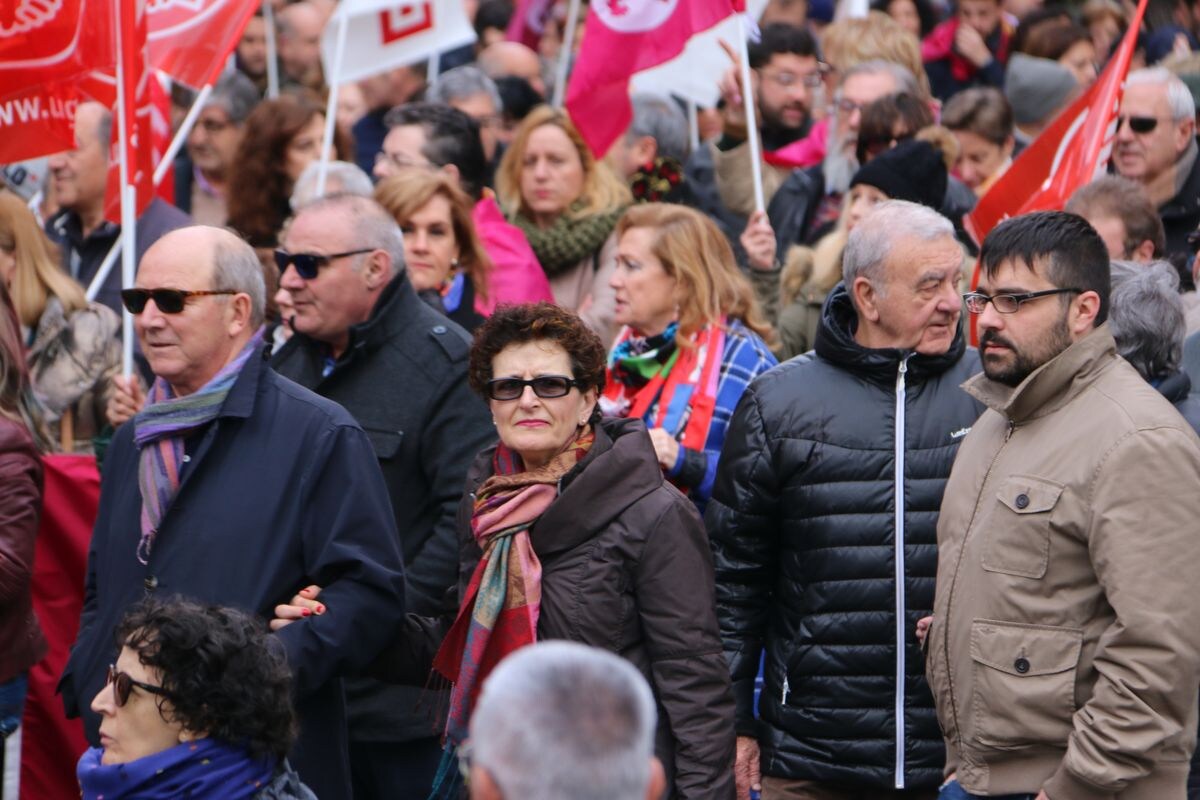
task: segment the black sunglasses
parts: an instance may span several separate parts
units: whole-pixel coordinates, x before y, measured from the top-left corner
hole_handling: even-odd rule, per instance
[[[1159,120],[1155,117],[1137,116],[1126,116],[1122,115],[1117,117],[1117,125],[1114,133],[1119,132],[1126,119],[1128,119],[1130,129],[1135,133],[1144,134],[1152,132],[1157,126]]]
[[[489,398],[500,401],[509,401],[519,399],[527,386],[532,387],[534,392],[539,398],[550,399],[566,396],[573,387],[585,389],[585,382],[564,376],[548,375],[528,380],[509,378],[496,379],[488,382],[487,391]]]
[[[303,280],[312,280],[316,277],[320,268],[339,258],[371,252],[376,248],[363,248],[345,252],[332,254],[290,253],[279,248],[274,251],[274,257],[281,274],[287,270],[288,266],[294,264],[297,273]]]
[[[114,664],[110,664],[107,669],[106,680],[106,685],[112,684],[113,688],[115,705],[119,708],[125,706],[133,688],[137,687],[149,693],[169,698],[172,694],[161,687],[134,680],[126,673],[117,671]]]
[[[182,312],[188,299],[194,297],[218,295],[231,295],[239,293],[234,290],[203,290],[195,291],[171,289],[141,289],[133,288],[120,291],[120,295],[124,306],[131,314],[136,315],[142,313],[148,301],[153,299],[158,310],[165,314],[176,314]]]

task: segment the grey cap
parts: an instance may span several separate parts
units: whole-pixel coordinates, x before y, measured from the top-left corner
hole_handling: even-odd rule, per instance
[[[1077,88],[1077,82],[1069,70],[1053,60],[1034,57],[1021,53],[1013,53],[1008,62],[1006,73],[1004,92],[1013,110],[1015,123],[1024,125],[1042,122],[1059,111]]]

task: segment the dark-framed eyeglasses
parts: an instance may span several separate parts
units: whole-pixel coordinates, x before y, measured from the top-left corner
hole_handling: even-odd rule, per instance
[[[113,685],[115,706],[119,708],[125,706],[134,687],[141,689],[149,693],[169,698],[171,697],[171,693],[162,687],[134,680],[131,676],[124,672],[118,671],[114,664],[110,664],[107,669],[105,685]]]
[[[1011,314],[1017,312],[1023,303],[1042,297],[1070,293],[1081,293],[1086,290],[1074,288],[1061,288],[1048,290],[1015,294],[1000,294],[992,296],[978,292],[965,293],[963,297],[967,310],[973,314],[982,314],[990,302],[998,313]]]
[[[829,65],[821,63],[816,70],[800,74],[789,71],[768,72],[764,70],[762,74],[767,79],[786,89],[801,84],[810,89],[816,89],[822,85],[825,77],[830,71]]]
[[[487,383],[487,393],[492,400],[509,401],[519,399],[527,386],[532,388],[536,396],[545,399],[551,399],[566,396],[574,386],[582,391],[586,384],[582,381],[566,376],[546,375],[527,380],[512,378],[504,378],[492,380]]]
[[[290,253],[282,249],[275,249],[274,258],[281,274],[286,271],[289,265],[294,265],[300,278],[307,280],[312,280],[316,277],[320,268],[326,266],[335,259],[372,252],[375,248],[361,248],[355,250],[331,254],[299,253]]]
[[[152,299],[159,311],[165,314],[177,314],[182,312],[188,300],[194,297],[237,294],[237,290],[199,290],[195,291],[163,288],[155,289],[130,288],[122,290],[120,294],[124,307],[134,316],[143,312],[148,301]]]
[[[1122,115],[1117,117],[1117,123],[1114,134],[1119,132],[1127,119],[1132,132],[1139,134],[1146,134],[1152,132],[1157,126],[1159,121],[1157,117],[1147,116]]]

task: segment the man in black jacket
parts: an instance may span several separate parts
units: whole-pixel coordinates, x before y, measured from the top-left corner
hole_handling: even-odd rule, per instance
[[[962,253],[950,222],[929,208],[902,201],[878,205],[851,233],[843,259],[844,282],[827,299],[813,352],[792,360],[756,379],[742,399],[730,426],[706,520],[715,557],[718,613],[737,704],[739,798],[761,783],[764,799],[934,797],[941,781],[944,752],[914,626],[932,608],[936,565],[936,518],[957,446],[982,409],[958,385],[980,368],[976,353],[966,348],[959,326]],[[765,675],[757,720],[754,709],[754,682],[765,650]]]
[[[281,286],[291,293],[295,309],[293,338],[272,358],[276,371],[344,406],[367,432],[386,480],[407,571],[409,611],[423,615],[437,615],[457,577],[458,549],[455,520],[468,469],[475,455],[495,438],[485,406],[466,384],[468,344],[466,332],[419,299],[404,270],[403,242],[395,221],[371,199],[342,195],[304,205],[287,229],[280,254]],[[440,757],[443,719],[437,717],[438,694],[415,688],[387,687],[373,680],[346,681],[355,800],[427,795]]]

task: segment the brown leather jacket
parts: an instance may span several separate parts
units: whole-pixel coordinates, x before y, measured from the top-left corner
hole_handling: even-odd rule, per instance
[[[35,544],[42,504],[42,466],[31,437],[22,424],[0,415],[0,683],[6,682],[26,671],[46,653],[46,643],[33,612],[30,586],[32,576]]]
[[[938,525],[938,578],[927,671],[947,745],[947,768],[968,792],[986,795],[1045,791],[1052,800],[1140,800],[1182,798],[1197,727],[1197,690],[1200,680],[1200,506],[1200,440],[1170,404],[1118,355],[1107,326],[1100,327],[1033,373],[1015,390],[977,375],[963,387],[989,407],[964,439],[947,486]]]

